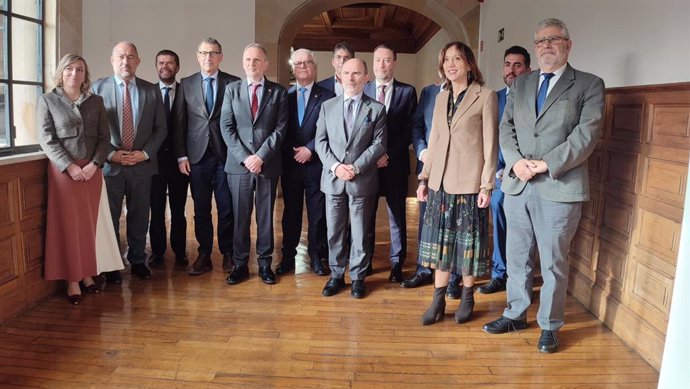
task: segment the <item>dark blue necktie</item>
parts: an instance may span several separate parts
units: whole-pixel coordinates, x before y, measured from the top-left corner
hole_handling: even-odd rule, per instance
[[[538,116],[543,106],[547,96],[547,92],[549,87],[549,83],[550,79],[554,76],[554,73],[543,73],[544,79],[539,89],[537,98],[536,103],[536,113]]]
[[[300,127],[302,125],[305,111],[305,93],[307,89],[303,87],[299,87],[299,93],[297,101],[298,119]]]
[[[167,117],[171,116],[170,115],[171,110],[170,105],[170,95],[169,93],[171,89],[171,87],[164,87],[164,105],[166,116]]]
[[[206,92],[206,106],[207,112],[210,116],[211,114],[214,106],[213,91],[213,78],[209,77],[205,80],[207,81]]]

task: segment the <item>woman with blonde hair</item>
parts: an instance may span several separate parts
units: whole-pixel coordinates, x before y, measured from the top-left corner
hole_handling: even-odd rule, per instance
[[[93,277],[101,272],[122,269],[123,265],[114,233],[102,174],[100,170],[111,150],[109,129],[102,97],[92,94],[87,63],[80,55],[68,54],[59,61],[54,78],[55,88],[38,98],[37,123],[39,143],[50,161],[48,165],[48,195],[45,251],[45,279],[50,280],[66,280],[69,303],[77,305],[81,302],[80,281],[87,292],[96,294],[100,290]]]

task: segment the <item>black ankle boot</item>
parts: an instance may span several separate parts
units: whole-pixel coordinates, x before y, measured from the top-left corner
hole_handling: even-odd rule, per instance
[[[439,321],[443,320],[445,312],[446,303],[445,298],[447,287],[442,287],[438,288],[435,288],[434,293],[433,300],[431,305],[423,315],[421,321],[423,325],[427,325],[435,323]]]
[[[467,322],[470,320],[473,312],[474,302],[474,287],[464,287],[463,285],[461,296],[461,303],[455,313],[455,321],[459,324]]]

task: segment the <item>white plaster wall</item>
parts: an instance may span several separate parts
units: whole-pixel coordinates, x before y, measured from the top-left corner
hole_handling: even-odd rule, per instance
[[[137,46],[142,62],[137,72],[138,76],[152,82],[157,81],[154,65],[155,54],[162,49],[171,49],[180,56],[181,68],[178,78],[199,71],[195,53],[199,42],[206,37],[215,37],[223,45],[224,59],[221,70],[240,76],[244,74],[241,64],[242,51],[245,45],[255,40],[255,0],[209,0],[199,1],[177,0],[90,0],[83,2],[83,54],[89,63],[92,79],[96,79],[113,73],[110,63],[110,54],[115,43],[125,40],[134,42]]]
[[[438,31],[417,54],[417,59],[416,82],[418,94],[421,93],[421,89],[425,86],[433,83],[439,81],[438,72],[438,54],[445,44],[453,40],[445,30]],[[471,46],[470,42],[466,42],[467,44]]]
[[[576,68],[596,74],[604,79],[607,87],[642,85],[690,81],[690,1],[686,0],[489,0],[481,4],[480,37],[484,45],[480,55],[480,65],[489,86],[496,89],[503,87],[501,78],[503,55],[505,49],[515,44],[525,46],[534,58],[533,35],[536,24],[542,19],[549,17],[559,18],[567,24],[573,43],[569,62]],[[505,40],[498,44],[497,37],[499,28],[505,28]],[[533,57],[533,70],[537,65]]]

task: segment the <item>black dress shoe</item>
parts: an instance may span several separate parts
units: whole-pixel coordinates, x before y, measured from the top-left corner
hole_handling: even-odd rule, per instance
[[[354,280],[353,282],[352,280],[351,291],[351,295],[353,298],[360,299],[364,297],[365,295],[365,287],[364,280]]]
[[[323,296],[328,296],[326,297],[332,296],[336,294],[343,288],[344,288],[344,280],[339,278],[330,278],[328,282],[326,284],[322,291]]]
[[[448,298],[453,299],[460,299],[462,291],[462,286],[458,284],[452,282],[448,284],[447,293]]]
[[[116,284],[122,284],[122,278],[120,272],[121,271],[116,270],[114,271],[106,272],[105,275],[105,279],[107,283]]]
[[[175,261],[177,265],[184,266],[188,266],[189,262],[188,258],[186,254],[176,254],[175,257]]]
[[[162,265],[164,262],[164,255],[154,254],[149,257],[148,262],[149,266],[155,267],[158,266]]]
[[[366,274],[368,276],[372,275],[373,273],[373,265],[372,261],[370,261],[367,267]]]
[[[294,259],[291,261],[287,259],[283,258],[279,264],[277,266],[275,271],[277,275],[282,275],[294,272],[295,266]]]
[[[403,282],[403,278],[402,267],[399,263],[395,263],[392,267],[389,277],[389,281],[395,283],[399,283]]]
[[[249,276],[248,265],[237,265],[233,270],[227,278],[226,281],[228,284],[233,285],[237,284],[247,279]]]
[[[321,259],[316,259],[311,261],[311,268],[313,273],[319,276],[325,276],[329,274],[331,274],[330,273],[329,269],[325,266],[324,265]]]
[[[131,269],[131,274],[141,279],[146,280],[150,279],[152,275],[151,271],[146,265],[146,264],[141,263],[143,264],[132,264]]]
[[[276,278],[274,273],[271,269],[270,266],[261,266],[260,265],[258,274],[261,280],[266,284],[275,284],[276,282]]]
[[[483,326],[483,330],[488,333],[493,334],[500,334],[509,332],[513,331],[514,332],[527,328],[527,323],[525,319],[519,320],[515,320],[507,318],[503,316],[491,322],[487,323]]]
[[[75,294],[73,295],[68,295],[68,300],[70,304],[75,305],[79,305],[81,301],[81,295],[79,294]]]
[[[227,273],[231,273],[235,266],[234,261],[231,254],[224,254],[223,257],[223,271]]]
[[[545,353],[551,353],[556,352],[559,346],[557,335],[557,331],[551,330],[542,330],[538,343],[538,351]]]
[[[433,282],[433,278],[431,274],[423,273],[416,273],[413,277],[400,283],[402,288],[415,288],[424,285],[430,284]]]
[[[97,283],[93,283],[93,284],[86,286],[81,280],[79,283],[81,289],[85,290],[88,293],[99,293],[102,291],[101,290]]]
[[[489,282],[481,286],[477,289],[480,293],[487,294],[492,294],[500,291],[504,291],[506,288],[506,280],[502,278],[492,278]]]
[[[197,276],[205,273],[206,272],[212,271],[213,267],[211,259],[209,254],[204,253],[200,253],[195,261],[191,266],[187,268],[187,274],[191,276]]]

